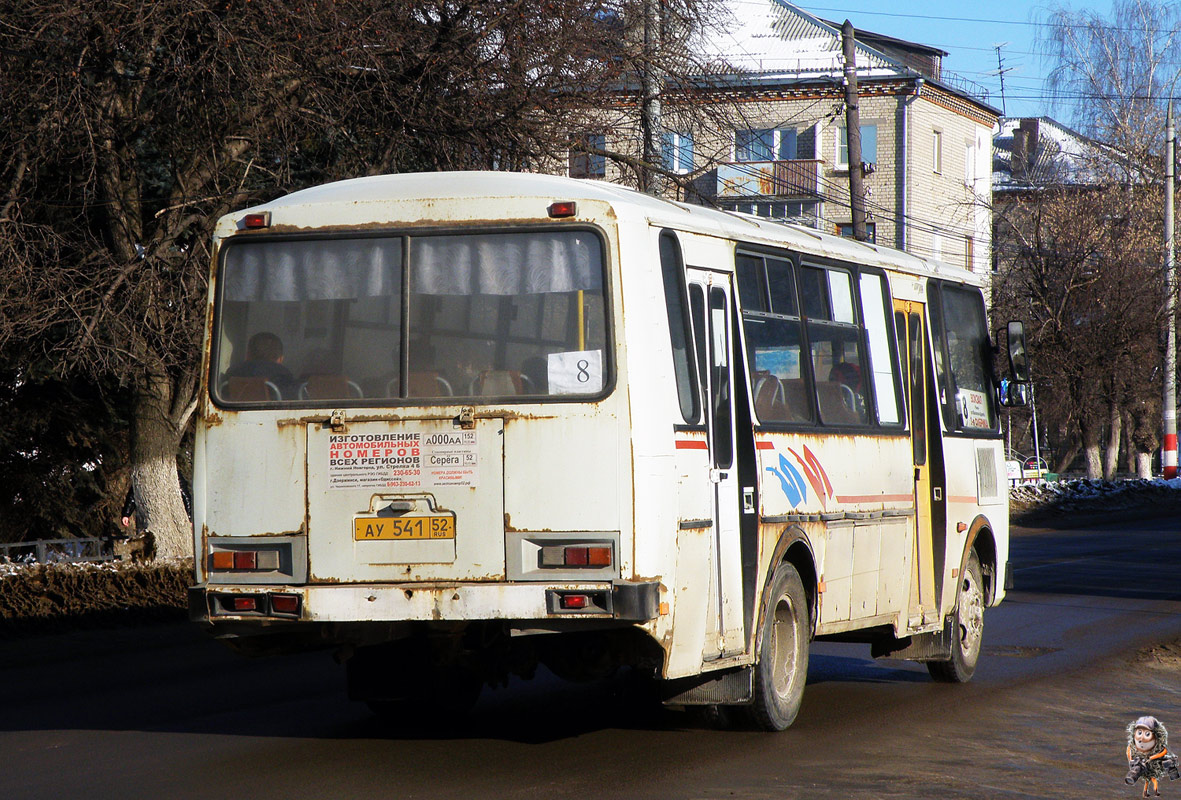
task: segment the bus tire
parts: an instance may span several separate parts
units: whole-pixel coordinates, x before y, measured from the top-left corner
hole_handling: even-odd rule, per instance
[[[974,550],[969,557],[960,581],[957,597],[950,658],[946,660],[927,662],[928,671],[935,681],[950,683],[965,683],[971,679],[975,671],[981,650],[983,630],[984,593],[981,564]]]
[[[792,724],[800,708],[806,679],[811,635],[807,599],[801,578],[793,565],[785,562],[778,566],[773,575],[760,633],[761,644],[754,675],[752,703],[749,709],[749,716],[754,726],[769,731],[782,731]]]

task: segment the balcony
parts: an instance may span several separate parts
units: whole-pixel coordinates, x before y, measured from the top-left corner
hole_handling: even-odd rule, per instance
[[[818,159],[796,159],[790,160],[729,163],[719,164],[717,170],[717,198],[750,198],[754,197],[783,199],[806,200],[820,197],[819,186],[820,167],[824,162]]]

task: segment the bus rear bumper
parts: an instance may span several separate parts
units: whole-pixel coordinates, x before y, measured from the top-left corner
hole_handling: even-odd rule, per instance
[[[190,620],[206,623],[241,621],[275,622],[279,621],[325,623],[566,619],[583,617],[645,623],[659,614],[659,583],[655,581],[615,581],[609,582],[554,584],[523,583],[455,584],[364,584],[308,586],[200,585],[189,588],[188,600]]]

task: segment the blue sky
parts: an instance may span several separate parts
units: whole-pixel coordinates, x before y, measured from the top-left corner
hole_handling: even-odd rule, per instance
[[[819,0],[815,3],[795,2],[799,7],[818,17],[840,23],[847,18],[858,28],[939,48],[950,53],[943,61],[943,68],[985,87],[989,93],[989,101],[998,108],[1002,107],[996,45],[1006,43],[1001,52],[1006,72],[1004,76],[1005,109],[1009,116],[1051,116],[1070,125],[1069,109],[1053,107],[1043,84],[1050,67],[1036,51],[1036,41],[1048,14],[1049,4],[1033,4],[1019,0],[990,0],[964,4],[941,2],[882,3],[878,0]],[[1092,2],[1061,3],[1063,7],[1076,11],[1088,8],[1104,16],[1110,13],[1110,1],[1097,0]]]

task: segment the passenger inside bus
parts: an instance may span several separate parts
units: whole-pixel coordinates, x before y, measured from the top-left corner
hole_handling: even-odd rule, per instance
[[[274,333],[267,331],[259,331],[251,337],[247,345],[246,360],[227,370],[227,392],[231,399],[243,400],[250,399],[273,399],[294,398],[297,388],[297,383],[289,369],[283,364],[284,352],[282,340]],[[247,398],[243,393],[251,393],[253,384],[258,383],[261,378],[264,386],[268,384],[275,388],[268,390],[272,393],[277,391],[281,397],[275,398],[263,397]],[[251,381],[236,380],[234,379],[255,379]]]

